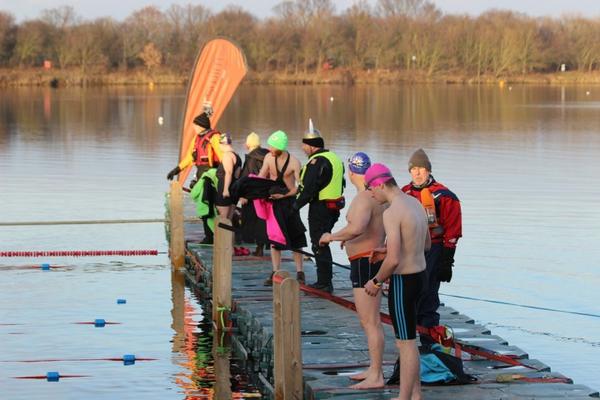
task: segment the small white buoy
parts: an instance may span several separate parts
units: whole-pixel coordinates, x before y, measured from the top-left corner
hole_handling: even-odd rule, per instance
[[[161,116],[159,116],[158,119],[158,123],[159,125],[163,125],[164,121],[164,118]]]
[[[330,101],[333,102],[334,101],[334,97],[332,97],[334,96],[330,97]]]
[[[508,90],[509,88],[509,91],[512,91],[512,86],[509,86]]]
[[[586,95],[590,96],[588,95],[590,95],[590,91],[586,91]]]

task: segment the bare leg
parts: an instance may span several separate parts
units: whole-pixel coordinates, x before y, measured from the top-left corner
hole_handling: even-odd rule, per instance
[[[273,247],[271,247],[271,255],[272,265],[273,271],[279,271],[281,267],[281,251],[276,249]]]
[[[365,293],[364,288],[355,288],[353,291],[358,315],[367,339],[370,358],[370,367],[366,370],[349,378],[353,380],[361,380],[363,381],[350,387],[354,389],[361,389],[378,388],[384,386],[384,379],[382,369],[382,362],[384,346],[384,336],[380,318],[381,291],[376,297],[372,297]]]
[[[224,218],[226,218],[230,220],[233,213],[233,206],[217,206],[217,210],[220,216]]]
[[[393,400],[421,400],[422,398],[420,382],[420,363],[419,354],[415,339],[410,340],[396,340],[396,345],[400,354],[400,386],[399,397],[392,399]]]
[[[297,252],[293,252],[293,256],[295,264],[296,270],[298,272],[304,271],[303,270],[303,256],[302,254]]]

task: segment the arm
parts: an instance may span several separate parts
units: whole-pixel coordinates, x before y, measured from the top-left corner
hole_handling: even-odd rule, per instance
[[[262,178],[268,178],[269,164],[270,160],[272,159],[272,155],[269,153],[270,154],[266,154],[262,165],[260,171],[259,170],[258,176]]]
[[[302,182],[302,188],[294,204],[294,209],[300,209],[315,198],[318,197],[319,190],[322,188],[321,183],[325,177],[327,171],[324,164],[329,166],[329,179],[331,179],[331,167],[328,161],[322,157],[317,157],[312,160],[309,163],[306,167]]]
[[[195,148],[195,144],[198,137],[196,134],[193,139],[190,143],[184,157],[183,158],[178,165],[178,166],[180,170],[184,170],[186,168],[194,162],[194,158],[193,153]]]
[[[399,255],[401,243],[401,237],[398,219],[387,215],[387,210],[384,214],[384,226],[387,239],[387,251],[386,256],[381,266],[379,271],[373,279],[367,282],[365,289],[366,293],[375,297],[380,289],[380,284],[390,277],[399,264],[400,259]],[[375,279],[378,283],[377,286],[374,282]]]
[[[340,230],[334,233],[324,233],[319,242],[320,245],[325,245],[333,241],[346,241],[351,240],[361,235],[365,230],[370,222],[371,212],[368,201],[363,197],[356,197],[347,215],[347,225]]]

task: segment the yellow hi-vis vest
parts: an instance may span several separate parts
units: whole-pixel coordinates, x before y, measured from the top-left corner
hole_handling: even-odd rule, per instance
[[[324,188],[320,190],[318,198],[320,200],[332,200],[340,198],[343,193],[343,183],[344,167],[342,162],[336,154],[330,151],[325,151],[310,156],[307,162],[303,167],[300,174],[300,180],[302,181],[308,164],[316,157],[323,157],[327,159],[332,166],[332,176],[330,181]]]

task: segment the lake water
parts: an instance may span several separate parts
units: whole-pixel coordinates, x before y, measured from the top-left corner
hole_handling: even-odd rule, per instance
[[[442,285],[441,293],[473,299],[442,296],[442,300],[552,367],[580,383],[600,389],[600,296],[597,289],[600,283],[600,186],[595,183],[600,172],[600,87],[516,86],[333,86],[243,86],[237,92],[218,127],[233,134],[235,148],[242,153],[246,134],[254,130],[265,140],[270,132],[283,128],[290,136],[290,151],[304,161],[300,139],[310,116],[324,135],[327,146],[344,158],[359,150],[392,167],[399,182],[408,182],[407,159],[416,148],[424,147],[432,162],[434,176],[457,194],[463,205],[463,236],[458,245],[453,281]],[[167,172],[176,165],[185,88],[3,89],[0,98],[0,221],[159,218],[163,215]],[[150,376],[128,377],[111,367],[105,381],[100,370],[69,366],[69,372],[95,376],[91,378],[75,378],[64,381],[94,398],[112,398],[103,389],[107,382],[123,382],[124,388],[114,390],[135,396],[157,387],[169,396],[156,398],[181,398],[185,390],[178,377],[186,371],[180,359],[186,352],[175,346],[174,286],[166,255],[156,257],[59,259],[42,260],[70,267],[47,275],[9,267],[41,263],[40,259],[0,258],[0,323],[21,323],[14,326],[0,326],[0,352],[4,360],[53,357],[87,357],[80,348],[90,345],[90,357],[107,356],[110,351],[95,345],[97,332],[115,332],[128,326],[137,331],[154,331],[150,338],[133,336],[119,343],[134,343],[133,349],[116,347],[113,352],[148,352],[160,361],[140,363],[153,372]],[[167,249],[162,224],[123,225],[0,227],[0,250]],[[0,367],[0,387],[27,397],[49,387],[37,381],[14,381],[13,376],[46,374],[46,366],[9,363]],[[102,331],[69,323],[103,317],[129,321]],[[589,314],[560,313],[479,301],[474,298]],[[135,296],[130,308],[119,308],[112,302],[127,295]],[[182,289],[190,306],[198,307],[192,294]],[[344,254],[338,251],[335,260],[346,262]],[[347,197],[352,198],[355,189],[348,188]]]

